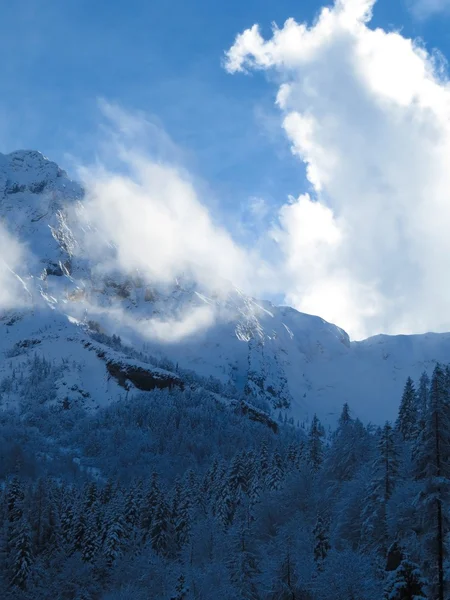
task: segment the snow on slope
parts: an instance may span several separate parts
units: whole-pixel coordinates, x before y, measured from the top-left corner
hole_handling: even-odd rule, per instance
[[[151,381],[168,381],[177,374],[158,374],[155,368],[124,356],[115,355],[92,340],[92,330],[109,335],[118,335],[138,352],[161,359],[168,358],[180,367],[230,383],[250,399],[287,412],[296,419],[308,420],[315,411],[326,421],[333,421],[346,400],[360,418],[378,423],[395,417],[400,395],[407,375],[417,378],[424,369],[431,371],[436,360],[450,362],[450,334],[431,334],[411,336],[377,336],[361,342],[351,342],[344,331],[318,317],[252,299],[231,287],[227,294],[215,294],[181,278],[170,287],[162,288],[142,279],[138,274],[99,274],[82,251],[81,230],[74,211],[65,208],[79,206],[83,198],[83,189],[55,164],[33,151],[20,151],[0,156],[0,217],[11,232],[28,246],[28,260],[21,267],[20,274],[34,299],[29,306],[0,314],[0,381],[7,382],[0,390],[3,405],[17,401],[9,381],[12,373],[27,373],[35,356],[42,356],[55,365],[54,402],[79,403],[94,407],[123,397],[127,387],[137,386],[125,373],[148,371]],[[172,335],[183,317],[196,311],[212,316],[212,324],[202,331],[182,337]]]

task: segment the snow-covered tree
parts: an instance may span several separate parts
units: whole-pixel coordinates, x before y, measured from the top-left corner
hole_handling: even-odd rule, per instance
[[[238,532],[233,536],[233,541],[231,557],[229,564],[230,579],[234,589],[237,592],[236,599],[249,600],[260,600],[260,597],[257,584],[259,571],[257,558],[251,546],[248,531],[244,528],[240,528]]]
[[[425,423],[414,449],[415,471],[416,479],[422,483],[422,488],[417,500],[422,518],[422,533],[426,546],[427,557],[433,577],[436,581],[436,597],[440,600],[444,600],[446,592],[446,584],[444,570],[444,563],[446,551],[445,538],[449,530],[450,466],[450,405],[448,388],[445,373],[441,366],[437,364],[434,370],[431,382],[430,397]]]
[[[425,592],[426,586],[426,582],[422,575],[418,566],[406,557],[398,567],[390,576],[386,589],[385,596],[386,600],[426,600],[427,596]]]
[[[400,405],[398,416],[396,423],[396,428],[400,433],[404,441],[411,441],[416,437],[417,433],[418,420],[417,399],[415,387],[411,377],[407,377]]]
[[[314,541],[314,560],[319,571],[323,570],[323,564],[331,547],[329,539],[329,528],[325,519],[319,514],[313,531]]]
[[[112,566],[122,555],[124,548],[124,542],[126,534],[127,525],[121,515],[116,515],[111,521],[108,526],[106,532],[103,550],[106,561],[109,566]]]
[[[380,434],[377,450],[377,455],[372,467],[372,475],[371,480],[367,488],[366,501],[363,513],[363,520],[362,533],[364,547],[377,550],[385,557],[388,547],[388,539],[387,506],[399,477],[400,463],[399,454],[396,443],[394,431],[390,423],[386,422]]]
[[[281,488],[284,476],[284,472],[283,463],[280,453],[276,450],[273,455],[269,471],[267,477],[267,488],[270,490],[278,490]]]
[[[25,517],[23,517],[15,524],[14,531],[14,535],[10,545],[10,584],[19,588],[25,590],[32,571],[33,561],[32,543],[30,526]]]
[[[308,438],[308,460],[309,464],[314,471],[318,471],[322,465],[324,454],[324,445],[323,438],[325,434],[323,427],[318,418],[315,414],[310,427]]]

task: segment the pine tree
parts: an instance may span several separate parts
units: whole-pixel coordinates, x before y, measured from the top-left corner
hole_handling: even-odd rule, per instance
[[[237,597],[243,600],[258,600],[260,598],[257,587],[257,578],[260,572],[258,566],[256,556],[251,547],[246,528],[242,527],[235,536],[234,543],[234,547],[232,551],[232,557],[229,563],[230,577],[232,583],[238,595]]]
[[[236,510],[236,506],[234,494],[231,492],[227,478],[222,483],[216,498],[215,511],[216,516],[224,529],[227,529],[233,522]]]
[[[420,378],[416,396],[417,405],[418,423],[418,429],[417,433],[419,433],[424,426],[428,412],[429,401],[430,395],[430,380],[426,372],[424,370]]]
[[[152,523],[155,513],[161,497],[161,492],[159,484],[159,478],[158,473],[153,472],[149,491],[143,501],[141,516],[141,527],[143,530],[143,536],[145,540],[151,531]]]
[[[236,454],[232,461],[228,477],[228,486],[231,494],[233,495],[235,503],[238,505],[242,498],[247,492],[249,483],[247,478],[247,474],[245,466],[245,454],[242,452]]]
[[[322,439],[324,436],[324,430],[316,414],[314,416],[311,425],[308,438],[308,461],[312,469],[316,472],[321,468],[324,456],[324,444]]]
[[[74,511],[74,507],[72,503],[72,499],[66,497],[63,501],[63,507],[60,520],[61,524],[61,528],[62,540],[67,549],[73,545],[74,532],[75,516]]]
[[[269,455],[267,443],[265,439],[261,444],[259,456],[259,470],[261,474],[261,481],[265,484],[269,472],[270,466]]]
[[[155,512],[153,520],[152,518],[151,539],[152,547],[156,553],[167,557],[171,552],[173,544],[173,534],[171,526],[170,513],[169,509],[162,494]]]
[[[398,417],[396,423],[396,428],[401,434],[403,440],[408,442],[416,438],[418,422],[417,399],[414,384],[410,376],[409,378],[408,376],[404,389],[400,405]]]
[[[313,532],[314,537],[315,541],[314,546],[314,560],[316,564],[319,571],[323,571],[323,565],[327,555],[331,547],[329,542],[328,527],[324,519],[319,515],[315,526]]]
[[[181,483],[182,482],[176,481],[172,501],[170,518],[173,526],[177,548],[180,551],[189,539],[191,527],[191,510],[190,497]]]
[[[73,551],[77,552],[81,552],[83,548],[84,544],[84,540],[86,533],[86,524],[87,518],[83,510],[79,510],[75,523],[73,539]]]
[[[203,481],[201,485],[201,505],[205,515],[207,514],[207,506],[211,503],[214,496],[215,491],[219,472],[219,462],[217,457],[215,457],[210,466],[204,477]]]
[[[437,585],[436,593],[438,600],[444,600],[446,583],[444,578],[445,538],[449,530],[448,515],[450,488],[450,410],[448,390],[445,374],[441,366],[437,364],[433,373],[431,384],[429,405],[423,429],[414,449],[415,471],[416,479],[422,483],[422,489],[417,500],[423,519],[424,535],[427,546],[427,555],[434,564],[433,570],[436,575]]]
[[[109,566],[112,566],[117,559],[122,555],[124,547],[124,542],[126,534],[126,523],[121,515],[116,515],[109,524],[107,528],[104,544],[104,554],[106,561]]]
[[[6,496],[8,515],[8,520],[12,523],[18,521],[22,518],[23,514],[23,503],[25,496],[22,485],[18,477],[13,477],[8,486]]]
[[[301,464],[304,457],[305,443],[302,439],[300,442],[293,442],[289,445],[287,453],[287,470],[294,471],[300,469]]]
[[[366,548],[374,548],[384,556],[387,552],[388,539],[387,528],[387,506],[398,480],[400,467],[399,455],[395,440],[395,435],[390,423],[386,422],[380,435],[377,451],[377,456],[372,466],[372,477],[367,490],[367,499],[363,513],[362,537]]]
[[[97,501],[99,496],[97,485],[94,481],[86,485],[84,492],[84,510],[88,512],[90,511]]]
[[[10,579],[11,586],[16,586],[23,590],[26,589],[28,580],[30,576],[33,563],[31,531],[28,522],[23,516],[20,521],[15,524],[15,535],[10,545],[11,550]]]
[[[280,453],[276,450],[273,455],[271,463],[270,470],[267,477],[267,486],[269,490],[277,490],[281,489],[282,484],[284,476],[284,472],[282,459]]]
[[[106,505],[108,504],[113,496],[114,492],[114,488],[112,479],[108,479],[108,480],[103,488],[100,493],[100,500],[101,504]]]
[[[393,430],[390,423],[386,422],[381,433],[378,445],[378,455],[373,465],[374,475],[374,485],[381,491],[384,502],[387,503],[391,497],[399,476],[400,465],[399,454],[397,447]]]
[[[100,533],[98,529],[97,521],[95,513],[91,510],[87,517],[86,525],[83,538],[83,542],[81,550],[81,554],[83,562],[89,563],[93,562],[98,553],[100,545]]]
[[[338,482],[350,481],[354,478],[357,472],[360,467],[370,454],[372,449],[371,437],[362,423],[359,419],[354,420],[342,419],[342,424],[340,424],[332,437],[332,444],[327,453],[326,462],[326,470],[330,477]]]
[[[426,600],[425,589],[425,581],[417,565],[407,558],[404,558],[397,569],[390,576],[386,589],[385,596],[386,600],[418,600],[422,599]]]
[[[127,528],[127,538],[132,542],[136,540],[138,530],[140,517],[141,491],[139,484],[137,485],[132,485],[125,497],[124,518]]]
[[[350,415],[350,409],[348,404],[346,401],[343,406],[341,414],[338,421],[338,428],[342,428],[346,426],[352,422],[352,419]]]
[[[292,537],[289,535],[284,537],[281,546],[276,554],[276,561],[277,563],[274,575],[274,579],[271,583],[272,592],[270,597],[279,600],[301,600],[303,597],[299,588],[299,582],[300,578],[295,560],[295,553],[292,548]]]

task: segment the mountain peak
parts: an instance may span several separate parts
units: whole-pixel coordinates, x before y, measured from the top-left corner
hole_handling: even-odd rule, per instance
[[[0,154],[0,201],[6,197],[18,194],[45,194],[46,192],[59,190],[61,192],[69,191],[63,196],[72,197],[80,197],[83,189],[77,184],[69,179],[67,173],[54,162],[48,159],[40,151],[22,149],[6,154]]]
[[[40,152],[33,150],[18,150],[5,155],[0,155],[0,176],[3,175],[2,179],[7,179],[12,184],[22,184],[28,187],[32,184],[51,180],[56,178],[67,177],[66,172],[61,169],[55,162],[49,160]],[[39,192],[39,185],[37,190]]]

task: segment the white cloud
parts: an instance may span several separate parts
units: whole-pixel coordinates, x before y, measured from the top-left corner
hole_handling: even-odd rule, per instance
[[[346,328],[355,337],[382,332],[417,332],[427,330],[450,330],[450,280],[447,275],[450,266],[450,86],[443,77],[440,63],[422,47],[398,33],[371,29],[368,24],[375,0],[338,0],[333,7],[323,9],[315,23],[309,27],[289,19],[281,29],[275,27],[271,39],[264,41],[256,25],[239,35],[226,57],[226,67],[229,72],[257,69],[277,71],[280,84],[276,101],[283,114],[283,126],[295,154],[304,162],[313,193],[291,201],[280,210],[280,221],[273,234],[283,252],[286,300],[301,310],[317,314]]]
[[[87,191],[81,212],[86,234],[81,248],[99,265],[99,270],[105,272],[137,273],[153,285],[170,285],[181,275],[196,282],[201,289],[227,292],[231,283],[247,291],[260,291],[259,283],[272,280],[267,274],[268,268],[256,254],[239,246],[225,228],[213,218],[206,199],[202,198],[190,174],[176,162],[181,153],[161,129],[139,114],[130,114],[119,107],[102,102],[102,109],[109,122],[101,154],[95,165],[80,168],[80,175]],[[148,338],[172,341],[204,329],[214,322],[214,313],[209,306],[179,314],[176,320],[154,319],[136,324]],[[152,148],[147,146],[150,137]]]
[[[420,20],[423,20],[441,13],[450,13],[450,0],[409,0],[408,4],[411,11],[414,17]]]

